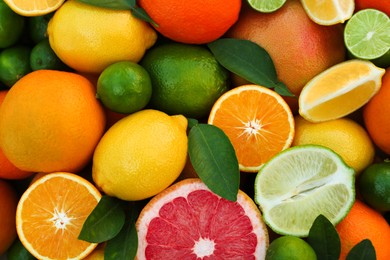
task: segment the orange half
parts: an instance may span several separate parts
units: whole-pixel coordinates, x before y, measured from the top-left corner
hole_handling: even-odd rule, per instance
[[[38,16],[47,14],[54,11],[60,7],[65,1],[66,0],[4,0],[4,1],[12,10],[20,15],[25,16]]]
[[[97,245],[96,243],[91,243],[78,239],[79,234],[86,219],[95,207],[102,196],[99,191],[89,182],[83,178],[74,174],[62,172],[48,174],[38,179],[28,187],[21,197],[17,207],[16,218],[17,232],[20,240],[26,249],[38,259],[54,259],[58,260],[67,259],[82,259],[93,251]]]
[[[240,170],[244,172],[258,172],[261,166],[279,152],[291,146],[294,135],[294,120],[293,115],[289,107],[282,97],[274,91],[264,87],[256,85],[245,85],[231,89],[220,97],[213,106],[209,116],[208,123],[216,126],[223,130],[230,140],[235,150],[238,160]]]
[[[313,0],[300,0],[303,6],[310,19],[317,23],[321,25],[332,25],[340,23],[343,23],[351,17],[354,11],[355,7],[354,0],[327,0],[323,1]]]

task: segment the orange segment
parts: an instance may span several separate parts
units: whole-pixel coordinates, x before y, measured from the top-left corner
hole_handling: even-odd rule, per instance
[[[23,16],[38,16],[47,14],[54,11],[60,7],[65,0],[27,0],[29,1],[23,0],[4,0],[5,3],[14,11],[19,14]]]
[[[310,18],[315,22],[322,25],[331,25],[344,22],[349,19],[352,15],[354,11],[355,7],[354,0],[328,0],[324,1],[312,0],[301,0],[302,5]]]
[[[381,85],[381,79],[386,70],[375,66],[371,61],[355,60],[351,60],[335,65],[316,76],[305,85],[299,97],[299,112],[302,117],[311,122],[318,122],[331,120],[343,117],[358,109],[368,102],[379,90]]]
[[[91,183],[79,176],[74,174],[62,172],[58,172],[45,175],[30,185],[26,191],[22,195],[17,207],[16,220],[17,232],[21,242],[29,252],[39,259],[80,259],[86,256],[93,251],[97,244],[79,240],[78,237],[85,220],[95,207],[100,199],[101,194]]]
[[[294,134],[294,121],[292,113],[288,105],[280,95],[270,89],[256,85],[244,85],[228,91],[219,98],[215,103],[209,115],[208,123],[216,126],[222,129],[229,138],[236,152],[239,164],[240,170],[246,172],[257,172],[262,165],[279,152],[287,148],[291,145]]]

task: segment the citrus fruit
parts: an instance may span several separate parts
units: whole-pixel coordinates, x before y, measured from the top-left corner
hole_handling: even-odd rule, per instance
[[[340,260],[346,259],[346,256],[353,247],[364,239],[369,239],[374,247],[375,249],[377,260],[385,260],[390,259],[390,249],[389,245],[390,237],[390,226],[382,215],[359,200],[356,200],[348,214],[346,216],[336,227],[338,233],[340,238],[341,246]]]
[[[314,144],[326,146],[340,155],[346,163],[348,165],[353,168],[356,172],[358,174],[373,162],[375,154],[375,148],[366,130],[356,122],[347,118],[343,118],[317,123],[310,122],[299,116],[295,116],[295,134],[292,146],[295,146],[307,144]]]
[[[371,8],[376,9],[380,11],[385,12],[390,18],[390,6],[388,2],[388,0],[355,0],[355,11],[359,11],[359,10]]]
[[[303,145],[290,148],[276,155],[261,168],[255,179],[255,194],[254,199],[259,206],[262,212],[266,223],[278,234],[298,236],[303,237],[307,236],[312,225],[317,216],[322,214],[334,224],[338,223],[343,219],[350,209],[355,199],[354,174],[354,170],[347,165],[340,156],[330,149],[323,146],[315,145]]]
[[[96,206],[100,199],[101,195],[94,185],[83,178],[72,173],[64,172],[55,172],[46,175],[40,178],[30,185],[22,195],[18,204],[16,214],[16,227],[19,238],[26,249],[37,258],[42,259],[81,259],[93,251],[97,244],[79,240],[78,236],[85,221],[88,216]]]
[[[306,13],[299,0],[288,0],[281,8],[272,13],[264,13],[258,12],[247,6],[243,3],[243,9],[238,20],[227,33],[226,37],[250,40],[258,44],[268,52],[275,66],[278,77],[297,97],[305,84],[312,78],[319,73],[333,65],[345,60],[345,48],[343,40],[343,26],[339,24],[331,26],[322,26],[312,21]],[[297,98],[286,98],[294,111],[297,107]],[[243,85],[242,79],[233,76],[233,85]]]
[[[33,174],[32,172],[24,171],[23,171],[19,169],[13,164],[12,164],[4,154],[1,148],[0,149],[0,178],[7,179],[22,179],[27,177]],[[0,90],[0,107],[5,97],[8,92],[8,90]]]
[[[277,10],[283,6],[285,4],[286,0],[248,0],[248,4],[254,9],[257,11],[267,13],[273,12]]]
[[[105,243],[101,243],[95,248],[93,252],[88,255],[88,256],[82,259],[86,260],[104,260],[104,257]]]
[[[300,0],[309,17],[315,22],[321,25],[332,25],[340,23],[343,23],[349,19],[350,19],[354,12],[355,6],[354,0],[333,0],[327,1],[305,0]]]
[[[186,132],[187,124],[186,118],[181,115],[171,116],[156,110],[149,109],[136,112],[120,120],[110,127],[98,143],[93,156],[92,173],[93,179],[97,186],[108,195],[129,201],[146,199],[155,195],[171,185],[180,174],[185,165],[187,154],[187,143],[188,141]]]
[[[11,9],[15,12],[23,16],[38,16],[47,14],[53,12],[59,8],[64,2],[66,0],[31,0],[27,1],[15,0],[4,0]]]
[[[27,46],[20,45],[16,45],[2,50],[0,53],[0,79],[6,86],[11,87],[22,77],[31,71],[30,62],[29,63],[30,58],[31,48]]]
[[[219,38],[237,21],[241,7],[241,0],[201,0],[185,1],[167,0],[163,1],[145,0],[141,0],[137,2],[149,15],[156,24],[155,29],[166,37],[177,42],[193,44],[202,44],[211,42]]]
[[[121,61],[110,65],[102,71],[98,79],[97,86],[97,96],[106,107],[115,112],[129,114],[140,110],[146,106],[150,100],[152,93],[152,85],[150,77],[147,71],[143,67],[136,63],[129,61]]]
[[[370,206],[375,209],[382,212],[390,211],[390,162],[383,162],[379,163],[375,163],[369,166],[363,171],[359,177],[357,185],[359,192],[362,196],[364,201]]]
[[[291,110],[281,96],[272,90],[258,85],[244,85],[232,89],[225,93],[217,100],[213,106],[208,119],[208,123],[216,126],[223,130],[230,140],[235,150],[239,164],[240,170],[246,172],[257,172],[261,166],[279,152],[291,146],[294,134],[294,120]]]
[[[48,69],[57,70],[66,70],[67,66],[60,60],[51,48],[48,39],[44,39],[33,47],[30,54],[30,66],[32,70]]]
[[[382,80],[382,85],[378,93],[364,106],[363,111],[363,117],[365,126],[369,134],[373,141],[376,145],[378,147],[387,154],[390,155],[390,102],[389,104],[390,96],[390,69],[387,69],[385,74]]]
[[[53,16],[55,12],[53,12],[48,14],[44,15],[29,17],[27,18],[27,22],[28,34],[33,43],[37,44],[43,40],[48,38],[47,31],[48,24],[50,20]]]
[[[369,60],[380,58],[390,52],[390,20],[389,16],[382,12],[374,9],[365,9],[356,13],[350,18],[346,24],[344,32],[344,39],[346,47],[352,56],[357,58]],[[390,67],[390,56],[386,64]]]
[[[9,91],[0,108],[0,145],[5,155],[14,165],[22,170],[34,172],[77,171],[86,166],[92,158],[93,152],[105,129],[105,116],[101,105],[95,97],[95,88],[86,78],[74,73],[51,70],[38,70],[28,74],[18,81]]]
[[[6,255],[8,260],[36,260],[36,258],[26,249],[18,238],[16,238],[14,242],[7,252],[7,254]]]
[[[9,7],[4,1],[5,0],[0,0],[0,49],[9,47],[17,43],[17,42],[21,37],[26,23],[25,18],[19,15],[12,11]]]
[[[313,248],[304,240],[298,237],[291,236],[282,236],[275,239],[271,242],[267,250],[267,253],[265,259],[268,260],[280,260],[284,259],[295,260],[316,260],[317,258],[316,254]]]
[[[148,51],[140,63],[148,72],[152,81],[152,96],[150,102],[150,106],[155,109],[163,111],[169,114],[182,114],[187,117],[191,117],[199,119],[206,117],[209,113],[212,106],[216,100],[222,93],[226,92],[229,86],[229,74],[227,70],[219,64],[211,52],[204,46],[191,45],[178,43],[170,43],[162,45],[156,46]]]
[[[148,23],[134,17],[129,10],[117,10],[98,7],[91,5],[85,4],[75,0],[71,0],[65,2],[55,13],[48,25],[47,32],[51,47],[60,59],[70,67],[78,71],[92,73],[101,73],[105,67],[118,61],[127,60],[138,62],[144,54],[146,49],[150,48],[154,44],[157,39],[157,35],[154,29],[152,29]]]
[[[0,237],[0,255],[4,254],[12,244],[17,237],[15,225],[15,219],[16,209],[18,201],[18,197],[14,189],[11,184],[4,180],[0,179],[0,230],[1,228]]]
[[[304,87],[299,97],[299,114],[306,119],[312,122],[320,122],[340,118],[350,114],[365,105],[379,90],[381,86],[381,79],[385,72],[383,68],[376,67],[372,62],[357,59],[353,59],[335,65],[322,72],[309,81]]]
[[[268,246],[268,233],[259,211],[252,199],[239,189],[236,202],[232,202],[220,197],[209,190],[205,184],[198,178],[191,178],[178,182],[151,199],[141,212],[135,226],[138,234],[138,242],[137,259],[256,259],[264,259],[266,250]]]

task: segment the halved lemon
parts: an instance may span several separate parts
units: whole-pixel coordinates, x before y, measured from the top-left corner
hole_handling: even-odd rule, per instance
[[[60,7],[65,1],[66,0],[10,0],[4,0],[5,3],[15,12],[20,15],[25,16],[39,16],[47,14],[54,11]]]
[[[342,23],[349,19],[353,14],[355,7],[354,0],[328,0],[324,1],[312,0],[301,0],[302,5],[310,18],[315,22],[321,25],[333,25],[338,23]]]

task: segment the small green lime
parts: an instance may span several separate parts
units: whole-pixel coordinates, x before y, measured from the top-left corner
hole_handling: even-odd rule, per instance
[[[30,58],[31,48],[26,46],[18,45],[17,46],[13,46],[5,49],[0,52],[0,81],[9,87],[16,83],[19,79],[31,71],[30,62]]]
[[[286,0],[249,0],[247,1],[252,8],[257,11],[265,13],[270,13],[275,11],[279,9],[285,4]]]
[[[214,103],[222,94],[228,90],[229,84],[229,72],[219,64],[211,52],[205,46],[192,45],[177,43],[169,43],[156,46],[148,51],[140,63],[150,74],[152,81],[153,91],[151,101],[151,107],[172,115],[175,114],[181,114],[187,117],[198,119],[207,117]]]
[[[36,259],[23,245],[20,241],[19,239],[16,239],[7,252],[7,259],[10,260],[34,260]]]
[[[359,191],[363,198],[366,203],[373,208],[379,211],[385,212],[390,211],[390,162],[384,162],[380,163],[375,163],[367,167],[360,175],[358,181],[358,185]]]
[[[38,43],[47,38],[48,38],[47,33],[47,27],[50,20],[54,14],[54,12],[48,14],[40,16],[28,17],[27,23],[28,25],[28,29],[29,35],[31,39],[34,43]]]
[[[30,64],[31,68],[33,71],[43,69],[62,70],[66,70],[67,66],[60,60],[52,49],[49,43],[48,39],[43,39],[43,40],[34,46],[31,51],[30,58]]]
[[[100,99],[104,106],[115,112],[127,114],[137,112],[146,106],[150,100],[152,93],[152,85],[150,77],[147,71],[143,67],[136,63],[128,61],[120,61],[109,66],[99,75],[97,86],[97,97]]]
[[[267,250],[265,259],[268,260],[316,260],[317,258],[316,254],[313,248],[304,240],[298,237],[292,236],[281,236],[272,241]]]
[[[0,48],[6,48],[16,44],[16,43],[22,35],[25,24],[25,17],[21,16],[17,14],[11,9],[8,6],[3,0],[0,0]]]

